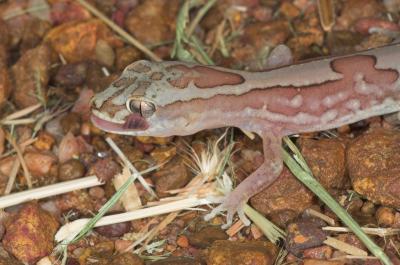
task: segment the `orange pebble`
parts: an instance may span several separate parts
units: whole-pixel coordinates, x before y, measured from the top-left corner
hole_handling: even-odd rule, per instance
[[[183,235],[182,235],[178,237],[176,242],[178,246],[182,247],[183,248],[187,248],[189,246],[189,242],[187,237]]]

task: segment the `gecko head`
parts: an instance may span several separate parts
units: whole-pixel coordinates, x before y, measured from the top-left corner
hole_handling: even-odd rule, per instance
[[[179,72],[167,67],[169,63],[159,63],[141,60],[130,65],[123,71],[122,75],[103,91],[95,95],[92,100],[91,109],[92,114],[91,119],[95,126],[105,131],[118,134],[145,136],[166,136],[180,134],[177,132],[182,132],[181,128],[187,124],[184,117],[175,111],[175,112],[168,111],[169,99],[176,99],[176,90],[179,90],[171,80],[175,80],[179,76]]]
[[[95,125],[105,131],[128,135],[139,135],[162,136],[191,134],[212,125],[206,114],[200,115],[209,111],[210,106],[206,104],[195,102],[201,99],[208,99],[218,94],[219,88],[226,86],[234,86],[243,83],[244,79],[239,73],[221,68],[197,65],[179,62],[164,62],[160,63],[141,60],[129,65],[123,72],[119,79],[115,81],[105,90],[95,95],[92,106],[92,120]]]

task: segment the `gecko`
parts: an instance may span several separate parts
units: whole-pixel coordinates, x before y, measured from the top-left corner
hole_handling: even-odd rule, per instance
[[[250,72],[174,61],[156,62],[141,60],[128,65],[119,78],[103,91],[95,95],[92,101],[92,114],[91,119],[94,125],[107,132],[125,135],[140,136],[157,136],[161,137],[190,135],[202,130],[223,127],[235,127],[258,134],[263,142],[264,162],[224,198],[223,202],[210,213],[209,218],[223,211],[227,211],[227,224],[231,223],[236,212],[246,225],[250,223],[244,215],[243,207],[251,197],[270,185],[281,173],[283,166],[281,147],[282,137],[301,133],[328,130],[352,123],[374,116],[388,114],[400,111],[400,43],[390,45],[342,56],[320,58],[313,60],[279,67],[259,72]]]

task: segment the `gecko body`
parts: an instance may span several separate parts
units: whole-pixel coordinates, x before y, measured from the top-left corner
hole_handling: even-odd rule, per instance
[[[252,196],[271,184],[279,175],[282,169],[281,138],[286,135],[330,129],[371,117],[400,111],[400,44],[394,44],[346,56],[324,58],[277,68],[262,72],[249,72],[232,70],[219,67],[197,65],[178,62],[160,62],[138,61],[127,67],[118,80],[105,90],[93,97],[92,120],[97,127],[109,132],[127,135],[157,136],[188,135],[206,129],[230,126],[257,133],[263,140],[265,158],[264,163],[235,189],[213,213],[227,209],[228,224],[236,211],[243,218],[243,205]]]

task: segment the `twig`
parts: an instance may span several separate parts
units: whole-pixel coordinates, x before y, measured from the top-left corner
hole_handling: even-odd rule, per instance
[[[37,199],[36,200],[65,193],[76,190],[81,189],[102,185],[103,183],[99,181],[96,176],[88,176],[90,177],[81,178],[73,180],[50,185],[34,189],[24,191],[5,196],[0,197],[0,209],[19,204],[28,201]]]
[[[244,226],[245,228],[245,226],[241,220],[239,220],[233,224],[230,228],[225,231],[229,237],[231,237],[238,233]]]
[[[99,18],[113,30],[121,36],[129,43],[141,51],[154,61],[160,62],[163,60],[162,59],[137,40],[131,36],[131,35],[116,24],[106,16],[93,6],[88,3],[87,1],[83,0],[77,0],[80,4],[90,12]]]

